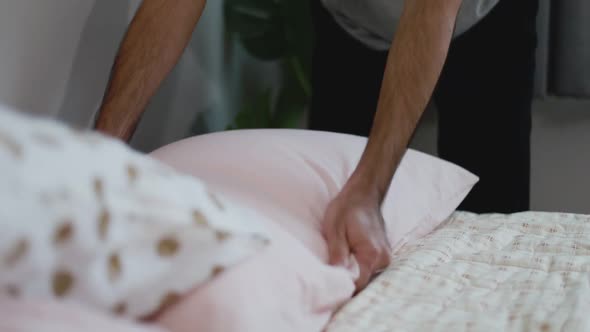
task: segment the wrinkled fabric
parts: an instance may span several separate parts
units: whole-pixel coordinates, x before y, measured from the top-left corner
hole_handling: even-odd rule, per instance
[[[393,258],[393,264],[335,316],[327,331],[333,332],[386,331],[544,331],[590,331],[590,216],[583,215],[527,212],[513,215],[478,215],[467,213],[455,213],[445,225],[426,237],[404,247]]]
[[[337,22],[342,28],[355,38],[369,47],[378,50],[388,50],[393,39],[396,28],[404,7],[404,0],[322,0],[325,7],[330,11]],[[468,30],[489,13],[500,0],[464,0],[457,17],[454,36],[458,36]]]
[[[23,115],[0,108],[0,250],[0,298],[39,299],[75,302],[101,311],[133,318],[145,317],[169,305],[198,285],[216,277],[225,270],[262,251],[269,239],[260,223],[263,217],[229,201],[196,178],[181,174],[146,156],[131,150],[121,142],[95,133],[74,131],[56,122]]]
[[[147,324],[134,322],[97,311],[75,304],[51,301],[29,300],[0,300],[0,331],[5,332],[104,332],[171,332],[154,324]]]
[[[159,321],[174,331],[240,332],[245,331],[268,332],[318,332],[324,328],[334,311],[352,296],[359,269],[352,264],[346,269],[328,265],[327,244],[322,233],[323,215],[329,202],[340,190],[355,168],[366,144],[366,138],[340,134],[299,130],[278,130],[232,131],[198,136],[172,144],[154,152],[153,156],[183,172],[196,175],[218,191],[265,216],[273,241],[263,253],[233,268],[216,280],[196,290],[181,303],[164,314]],[[394,249],[429,233],[452,213],[478,180],[476,176],[455,165],[410,149],[398,169],[383,207],[388,237]]]

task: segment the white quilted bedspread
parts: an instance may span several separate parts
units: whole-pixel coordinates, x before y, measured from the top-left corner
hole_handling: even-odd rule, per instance
[[[438,331],[590,331],[590,216],[550,213],[524,213],[512,215],[477,215],[465,213],[456,213],[434,233],[401,249],[394,257],[394,263],[359,295],[341,309],[327,328],[328,332]]]

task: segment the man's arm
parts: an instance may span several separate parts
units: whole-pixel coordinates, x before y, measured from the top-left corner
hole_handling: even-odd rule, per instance
[[[389,53],[376,114],[368,143],[359,164],[343,189],[332,202],[327,210],[324,225],[324,234],[328,243],[331,262],[335,264],[344,265],[350,264],[349,255],[354,255],[360,267],[360,275],[357,281],[357,289],[363,288],[368,282],[373,273],[389,265],[389,246],[380,209],[394,174],[406,150],[418,122],[428,103],[443,67],[453,33],[456,18],[461,4],[461,0],[406,0],[403,13],[400,19],[392,46]]]
[[[461,4],[461,0],[434,1],[430,0],[406,0],[404,11],[400,19],[397,31],[389,53],[376,114],[367,146],[358,166],[350,180],[350,184],[381,202],[387,192],[394,173],[404,154],[418,122],[427,106],[444,64],[452,37],[457,14]]]
[[[130,139],[149,101],[165,78],[176,64],[187,45],[196,24],[199,19],[205,5],[205,0],[144,0],[133,20],[120,47],[111,75],[110,81],[99,112],[95,128],[100,131],[127,141]]]

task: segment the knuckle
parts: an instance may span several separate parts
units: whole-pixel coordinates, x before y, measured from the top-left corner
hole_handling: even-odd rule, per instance
[[[380,263],[380,259],[379,255],[373,255],[368,263],[369,263],[368,266],[372,273],[378,267]]]
[[[381,263],[382,261],[380,268],[384,268],[390,265],[391,263],[391,257],[388,255],[387,255],[383,257]]]
[[[381,244],[382,241],[378,238],[376,237],[372,237],[369,242],[369,246],[373,252],[374,251],[377,255],[378,254],[382,251],[382,247],[383,247]]]
[[[392,256],[390,252],[389,251],[385,251],[384,258],[388,263],[391,262],[392,258]]]
[[[380,250],[378,246],[374,243],[370,243],[367,247],[367,253],[366,251],[367,256],[371,258],[371,260],[377,260],[380,254]]]
[[[382,247],[381,250],[379,257],[379,268],[383,268],[388,266],[391,262],[391,255],[387,247]]]

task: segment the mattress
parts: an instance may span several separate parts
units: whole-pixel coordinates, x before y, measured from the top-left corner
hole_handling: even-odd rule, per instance
[[[327,332],[393,331],[590,331],[590,216],[552,213],[523,213],[511,215],[481,215],[459,212],[452,216],[432,234],[404,247],[394,256],[392,265],[337,313],[327,328]]]

